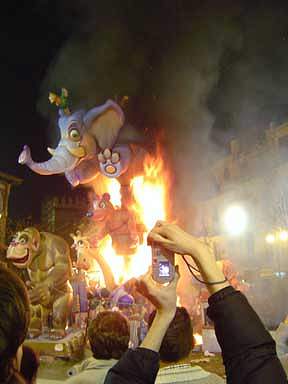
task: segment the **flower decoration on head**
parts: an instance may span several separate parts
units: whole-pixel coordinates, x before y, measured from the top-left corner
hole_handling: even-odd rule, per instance
[[[62,88],[61,90],[61,94],[60,96],[54,93],[50,92],[49,95],[49,100],[51,104],[54,104],[62,110],[67,115],[71,114],[68,106],[68,92],[66,88]]]

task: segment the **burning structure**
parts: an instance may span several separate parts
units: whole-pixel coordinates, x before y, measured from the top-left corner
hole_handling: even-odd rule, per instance
[[[52,157],[47,161],[38,164],[32,160],[29,147],[25,146],[19,157],[19,163],[27,165],[30,169],[39,174],[46,175],[64,173],[70,184],[75,187],[80,184],[85,184],[93,188],[90,198],[90,205],[88,222],[85,228],[81,228],[81,232],[88,240],[90,245],[103,255],[108,262],[118,282],[133,276],[137,276],[146,270],[150,261],[149,253],[143,241],[147,233],[158,220],[168,218],[167,204],[168,180],[160,150],[154,155],[148,153],[143,144],[145,139],[130,125],[125,122],[124,114],[120,106],[111,100],[88,111],[78,110],[72,113],[68,104],[68,92],[63,88],[60,96],[50,92],[49,101],[59,107],[59,116],[58,125],[62,136],[56,149],[47,148]]]

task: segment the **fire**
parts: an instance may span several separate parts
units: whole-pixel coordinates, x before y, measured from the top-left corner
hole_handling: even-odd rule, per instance
[[[197,333],[193,335],[195,341],[195,345],[197,346],[199,345],[203,345],[203,339],[201,335]]]
[[[167,217],[167,197],[169,181],[167,174],[164,170],[164,163],[160,154],[155,157],[148,155],[144,162],[144,174],[133,178],[131,182],[131,189],[135,201],[130,208],[136,216],[137,224],[144,224],[145,232],[143,235],[143,244],[139,245],[135,254],[131,256],[130,262],[125,265],[124,258],[125,255],[118,255],[113,248],[111,239],[109,236],[102,240],[100,247],[100,251],[110,265],[116,281],[119,283],[123,282],[132,277],[136,277],[146,272],[151,262],[151,249],[146,244],[147,232],[152,229],[157,220],[165,220]],[[112,205],[121,206],[120,184],[116,179],[102,178],[97,178],[95,185],[95,192],[99,194],[106,192],[110,193]]]
[[[102,176],[104,175],[99,174],[93,181],[92,185],[96,193],[100,195],[104,194],[105,192],[110,194],[111,199],[111,203],[115,206],[120,206],[121,204],[120,184],[118,180],[114,178],[109,178]]]
[[[152,229],[157,220],[165,220],[167,217],[167,197],[166,197],[168,190],[167,186],[168,178],[164,171],[163,160],[161,156],[154,158],[148,155],[145,160],[144,165],[144,175],[136,177],[132,180],[131,185],[135,199],[135,203],[132,208],[145,226],[148,231]]]

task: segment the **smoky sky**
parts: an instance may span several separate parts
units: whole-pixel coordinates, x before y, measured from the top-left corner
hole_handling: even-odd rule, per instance
[[[37,57],[39,49],[43,56],[34,63],[33,74],[41,67],[40,75],[33,79],[33,95],[25,101],[25,113],[33,116],[32,127],[20,133],[22,143],[31,144],[32,154],[37,161],[47,159],[46,146],[56,145],[58,138],[55,109],[48,103],[48,91],[58,91],[63,86],[67,88],[71,96],[72,109],[79,107],[92,107],[110,98],[119,99],[123,96],[129,96],[129,103],[126,111],[127,119],[141,130],[148,130],[157,136],[158,132],[163,132],[165,152],[174,177],[173,203],[178,214],[188,221],[193,214],[192,203],[200,199],[204,199],[214,193],[214,186],[206,176],[206,172],[214,161],[225,154],[231,138],[238,136],[244,147],[254,142],[271,123],[278,124],[286,120],[288,116],[287,90],[288,80],[288,24],[287,17],[288,5],[281,1],[201,1],[159,0],[155,1],[109,0],[105,2],[62,0],[57,3],[49,2],[49,9],[45,28],[41,29],[41,38],[35,33],[22,45],[35,43],[28,54]],[[37,8],[42,16],[41,23],[45,25],[45,15],[48,5],[48,1],[37,1]],[[31,133],[36,131],[36,124],[40,125],[41,129],[37,143]],[[28,63],[25,68],[28,82],[31,69]],[[22,55],[14,57],[21,68]],[[30,172],[25,170],[25,181],[32,177]],[[56,179],[36,175],[37,180],[50,179]],[[32,23],[38,17],[35,11],[31,17]]]
[[[271,123],[278,124],[287,118],[288,54],[287,50],[288,38],[287,5],[281,2],[263,2],[219,1],[192,2],[188,1],[124,2],[108,1],[98,7],[92,2],[87,1],[82,5],[79,24],[74,33],[65,43],[49,68],[41,87],[41,94],[38,105],[39,111],[46,116],[53,116],[47,101],[48,90],[56,90],[63,86],[69,89],[73,106],[94,106],[110,97],[115,98],[125,95],[129,96],[128,118],[142,129],[163,130],[166,151],[174,173],[175,205],[177,211],[187,211],[198,198],[205,198],[213,193],[213,184],[204,176],[211,163],[225,154],[230,138],[238,137],[244,145],[251,144]]]

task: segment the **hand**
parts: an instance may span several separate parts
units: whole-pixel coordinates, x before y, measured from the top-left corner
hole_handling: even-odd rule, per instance
[[[32,305],[40,304],[45,305],[49,304],[51,297],[50,292],[48,286],[43,284],[40,284],[38,285],[29,291],[29,295],[30,301]]]
[[[146,274],[139,278],[136,284],[137,290],[153,304],[156,308],[158,312],[174,316],[176,311],[176,304],[177,300],[176,289],[179,278],[178,268],[176,265],[175,272],[175,276],[172,282],[167,285],[162,285],[155,282],[152,277],[152,271],[151,266]]]
[[[190,235],[174,224],[169,224],[160,220],[148,235],[148,242],[154,242],[158,245],[172,252],[184,255],[191,255],[195,263],[198,268],[204,282],[207,282],[206,286],[210,293],[212,294],[228,286],[229,284],[225,279],[225,277],[221,269],[217,266],[213,250],[207,245],[196,238]]]
[[[178,254],[195,256],[201,252],[204,248],[208,248],[206,245],[193,236],[181,229],[178,225],[174,224],[170,224],[163,221],[158,221],[155,226],[151,231],[148,236],[148,242],[154,242],[164,248]]]

